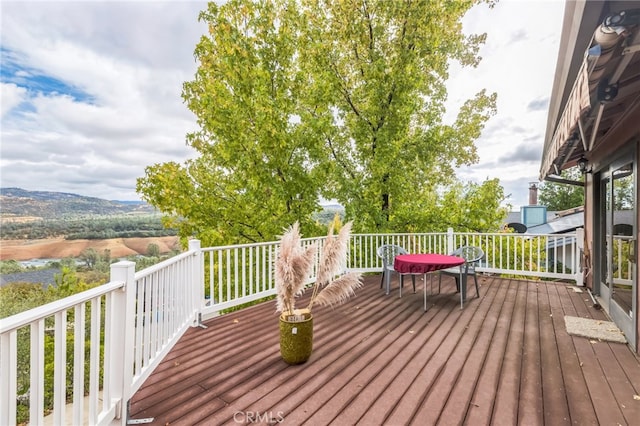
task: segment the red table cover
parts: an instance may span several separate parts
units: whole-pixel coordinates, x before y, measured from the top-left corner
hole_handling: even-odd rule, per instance
[[[407,254],[396,256],[394,262],[394,268],[397,272],[405,274],[422,274],[461,265],[465,263],[465,259],[459,257],[439,254]]]

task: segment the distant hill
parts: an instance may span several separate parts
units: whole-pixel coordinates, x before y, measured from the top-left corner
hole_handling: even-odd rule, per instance
[[[54,219],[77,218],[91,216],[104,216],[138,214],[152,214],[157,212],[153,206],[143,202],[121,201],[113,201],[92,197],[88,197],[70,193],[42,191],[30,191],[17,188],[0,188],[0,215],[1,219],[21,218],[26,217],[46,219]]]

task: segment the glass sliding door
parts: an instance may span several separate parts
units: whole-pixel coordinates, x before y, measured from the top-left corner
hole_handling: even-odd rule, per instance
[[[634,347],[636,333],[634,316],[638,309],[635,305],[637,286],[637,247],[636,198],[637,176],[636,163],[630,157],[613,163],[599,173],[598,213],[599,218],[598,223],[600,248],[599,279],[599,292],[611,317]]]
[[[612,185],[613,207],[612,211],[613,237],[613,268],[614,272],[613,277],[611,298],[616,307],[628,318],[633,317],[632,295],[634,286],[636,265],[635,248],[635,182],[634,164],[630,162],[612,171]]]

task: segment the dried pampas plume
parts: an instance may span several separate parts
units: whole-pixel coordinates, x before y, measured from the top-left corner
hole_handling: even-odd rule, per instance
[[[361,287],[361,273],[354,273],[342,274],[346,268],[346,260],[352,223],[348,222],[341,229],[336,237],[333,232],[333,225],[329,229],[328,236],[324,242],[318,265],[317,276],[308,308],[309,312],[315,302],[324,305],[333,305],[342,303],[355,294],[355,289]],[[303,292],[305,281],[309,277],[318,247],[314,244],[304,248],[301,244],[301,238],[299,230],[299,225],[296,221],[284,234],[281,239],[279,252],[275,264],[276,306],[277,311],[290,315],[295,313],[295,298]]]
[[[340,277],[330,283],[321,290],[317,295],[315,299],[315,302],[323,306],[329,305],[331,306],[343,303],[351,296],[355,295],[355,289],[360,287],[362,285],[360,273],[351,272]]]
[[[360,274],[354,273],[348,274],[353,276],[348,279],[343,279],[345,276],[339,278],[334,281],[334,278],[344,270],[346,266],[346,259],[352,222],[347,222],[340,230],[336,238],[333,233],[333,225],[331,225],[323,248],[318,269],[317,278],[308,309],[310,310],[315,302],[325,305],[332,305],[343,302],[354,294],[354,289],[360,286]]]
[[[347,249],[348,249],[349,237],[352,223],[348,221],[341,229],[337,237],[333,236],[333,225],[330,226],[328,235],[325,241],[320,259],[317,280],[322,285],[326,284],[338,274],[345,265]]]
[[[305,281],[309,276],[316,252],[316,244],[303,248],[300,243],[299,225],[297,222],[289,228],[282,237],[279,252],[275,264],[276,306],[277,311],[292,314],[294,313],[295,305],[295,298],[303,292]]]

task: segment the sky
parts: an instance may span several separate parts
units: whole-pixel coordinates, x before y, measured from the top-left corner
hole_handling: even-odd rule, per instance
[[[196,19],[207,3],[199,1],[24,1],[0,0],[1,107],[0,112],[0,186],[30,190],[67,192],[113,200],[138,200],[141,196],[135,192],[136,179],[144,176],[146,166],[169,161],[181,162],[198,154],[185,144],[185,135],[197,129],[195,117],[184,105],[181,96],[182,84],[193,79],[197,66],[193,51],[207,27]],[[465,33],[487,33],[487,41],[480,51],[483,60],[476,69],[462,68],[454,62],[451,66],[448,87],[449,99],[446,119],[452,121],[462,103],[484,88],[498,94],[498,113],[490,119],[476,144],[480,158],[479,163],[457,170],[459,179],[480,183],[486,179],[499,178],[514,211],[527,204],[529,183],[538,181],[548,106],[557,58],[564,6],[564,0],[502,0],[492,10],[482,4],[470,10],[463,21]]]

